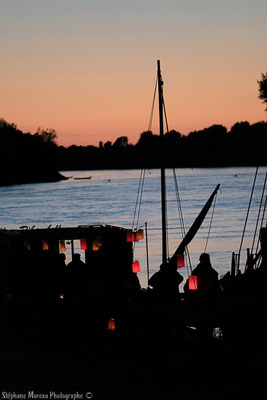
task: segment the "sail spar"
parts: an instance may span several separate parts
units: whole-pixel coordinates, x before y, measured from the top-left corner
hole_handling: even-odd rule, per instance
[[[179,254],[183,254],[187,245],[190,243],[198,231],[204,220],[209,210],[214,198],[218,191],[220,186],[220,184],[218,184],[208,200],[195,220],[191,227],[178,247],[173,255],[170,260],[170,263],[176,262],[178,253]]]

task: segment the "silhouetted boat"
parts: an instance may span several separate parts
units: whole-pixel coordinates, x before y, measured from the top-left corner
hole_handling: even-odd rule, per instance
[[[136,231],[108,225],[86,225],[75,227],[63,227],[59,226],[40,229],[24,226],[19,229],[0,229],[0,236],[0,295],[1,303],[11,306],[7,326],[20,326],[27,331],[38,327],[42,330],[53,323],[62,327],[69,324],[74,327],[75,323],[82,324],[85,330],[89,329],[91,333],[106,332],[109,326],[108,321],[112,318],[117,318],[118,313],[123,309],[125,301],[132,295],[134,288],[139,289],[139,283],[136,275],[133,271],[133,242],[141,239],[143,235],[142,230]],[[66,253],[70,261],[74,262],[76,252],[83,254],[84,263],[67,266],[61,256]]]
[[[86,176],[88,177],[74,177],[75,180],[89,180],[93,177],[90,176]]]
[[[193,283],[187,293],[180,294],[176,302],[167,304],[158,300],[153,303],[153,298],[148,290],[146,299],[143,295],[141,302],[136,301],[136,310],[147,307],[147,315],[154,313],[154,324],[159,315],[164,316],[165,324],[181,329],[188,327],[193,327],[201,330],[205,328],[213,329],[219,327],[225,332],[241,329],[254,329],[258,326],[267,328],[267,320],[265,313],[267,306],[267,292],[266,288],[267,268],[267,229],[263,227],[265,212],[265,207],[262,217],[262,227],[260,231],[261,247],[255,255],[248,252],[247,264],[242,274],[239,267],[240,254],[233,256],[231,271],[219,280],[220,289],[216,295],[209,296],[198,292],[197,283],[197,277],[191,275]],[[163,84],[160,67],[160,63],[158,60],[157,80],[159,103],[159,121],[162,157],[161,172],[161,198],[162,220],[162,264],[168,264],[178,268],[180,262],[183,258],[189,244],[197,233],[209,210],[220,185],[217,186],[172,256],[168,259],[167,254],[166,201],[164,155],[164,139],[163,116],[166,115],[162,88]]]

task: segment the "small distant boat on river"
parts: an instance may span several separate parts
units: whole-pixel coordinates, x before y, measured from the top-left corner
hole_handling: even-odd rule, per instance
[[[88,177],[74,177],[75,180],[91,180],[92,177],[90,176],[86,176]]]

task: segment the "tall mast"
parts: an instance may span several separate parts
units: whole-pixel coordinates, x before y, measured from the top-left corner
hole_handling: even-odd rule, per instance
[[[163,84],[160,67],[160,59],[157,62],[157,72],[158,86],[159,108],[159,125],[160,131],[161,165],[161,199],[162,221],[162,263],[165,263],[167,260],[167,243],[166,222],[166,193],[165,170],[165,159],[164,140],[164,136],[163,113],[163,92],[162,88]]]

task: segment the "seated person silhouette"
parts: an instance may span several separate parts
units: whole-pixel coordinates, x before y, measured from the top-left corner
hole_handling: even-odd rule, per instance
[[[179,284],[183,281],[183,277],[177,271],[176,267],[167,262],[160,265],[160,270],[153,275],[149,280],[149,284],[153,289],[154,293],[165,298],[175,298],[179,293]]]
[[[78,253],[74,253],[72,261],[68,264],[67,268],[68,278],[68,289],[67,289],[70,295],[79,297],[85,294],[87,288],[86,273],[86,266],[84,262],[80,259],[80,254]]]
[[[218,273],[212,268],[209,254],[205,253],[202,253],[199,258],[200,263],[196,267],[192,272],[192,275],[197,277],[197,292],[205,294],[215,294],[218,290],[219,287],[218,282]],[[188,280],[184,286],[184,292],[188,292],[189,289]]]

